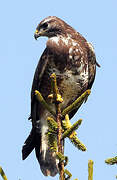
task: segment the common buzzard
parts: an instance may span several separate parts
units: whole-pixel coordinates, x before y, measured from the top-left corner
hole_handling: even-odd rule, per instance
[[[59,91],[62,96],[64,101],[61,105],[61,109],[63,109],[74,101],[86,90],[91,88],[95,78],[96,69],[96,65],[97,64],[95,55],[94,50],[91,44],[79,33],[69,25],[61,19],[54,16],[49,16],[40,22],[36,29],[34,36],[36,40],[39,36],[44,36],[48,37],[47,44],[46,42],[46,47],[41,57],[36,69],[33,81],[31,93],[31,114],[30,118],[32,121],[32,130],[29,136],[25,142],[23,147],[22,152],[23,159],[27,159],[26,158],[35,148],[36,156],[40,164],[40,168],[45,176],[55,176],[58,172],[58,162],[55,157],[55,155],[49,148],[48,142],[46,134],[48,130],[48,127],[46,119],[50,114],[47,110],[43,108],[37,100],[35,96],[35,90],[39,90],[47,102],[49,103],[49,99],[47,98],[51,91],[50,75],[54,73],[56,74]],[[73,117],[77,110],[73,110],[70,114],[70,118]],[[54,106],[50,104],[54,110],[56,110]]]

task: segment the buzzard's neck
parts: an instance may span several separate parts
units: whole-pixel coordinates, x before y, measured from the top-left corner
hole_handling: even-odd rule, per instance
[[[71,35],[67,34],[66,36],[64,35],[59,35],[49,38],[47,42],[47,48],[49,48],[49,50],[55,54],[61,55],[60,54],[62,55],[63,54],[68,54],[70,44],[72,40],[72,39]]]

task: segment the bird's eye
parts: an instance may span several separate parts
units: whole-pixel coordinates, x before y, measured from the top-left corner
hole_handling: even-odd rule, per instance
[[[47,22],[46,24],[45,22],[42,26],[43,29],[46,29],[48,26]]]

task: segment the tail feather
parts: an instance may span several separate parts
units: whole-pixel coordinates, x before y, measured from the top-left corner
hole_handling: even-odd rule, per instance
[[[36,141],[35,143],[35,132],[33,128],[30,134],[26,140],[22,148],[22,159],[25,160],[32,151],[34,149]]]
[[[36,156],[39,162],[42,173],[46,176],[55,176],[58,172],[58,163],[59,163],[57,159],[56,160],[56,156],[55,152],[52,152],[52,151],[48,149],[46,152],[45,159],[44,157],[44,153],[42,152],[38,152],[40,151],[36,148],[35,147]]]
[[[43,150],[42,147],[43,143],[46,143],[44,142],[40,142],[42,141],[41,138],[41,134],[36,132],[35,128],[34,130],[33,128],[30,134],[26,140],[22,148],[22,158],[24,161],[33,150],[34,149],[35,149],[36,157],[40,165],[41,170],[44,175],[47,176],[55,176],[58,172],[58,159],[57,161],[56,156],[55,152],[52,152],[52,150],[49,150],[49,146],[46,150],[46,154]]]

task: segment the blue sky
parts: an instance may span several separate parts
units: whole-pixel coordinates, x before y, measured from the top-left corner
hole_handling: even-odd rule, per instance
[[[41,38],[37,41],[34,40],[33,35],[37,25],[42,19],[50,15],[54,15],[60,17],[82,34],[86,39],[94,45],[96,54],[97,60],[101,65],[101,69],[97,68],[96,80],[93,86],[92,91],[87,103],[82,106],[80,110],[72,121],[82,118],[83,122],[78,131],[78,137],[87,147],[87,152],[79,152],[67,139],[65,149],[65,154],[69,156],[69,164],[67,168],[70,170],[73,175],[72,179],[87,180],[88,178],[88,160],[90,159],[94,160],[94,179],[96,180],[100,179],[113,180],[117,174],[117,166],[109,166],[104,163],[104,159],[117,155],[117,133],[116,106],[117,98],[116,94],[117,90],[117,77],[116,73],[117,63],[117,24],[116,20],[117,16],[117,0],[97,0],[79,1],[75,0],[71,1],[63,0],[56,1],[52,0],[48,1],[44,1],[34,0],[35,1],[22,0],[18,1],[12,0],[9,1],[1,1],[0,20],[1,27],[0,30],[0,107],[0,139],[1,143],[0,152],[0,164],[4,169],[9,180],[30,180],[39,179],[48,180],[52,179],[57,180],[58,176],[54,178],[47,178],[42,175],[37,161],[34,152],[23,162],[21,158],[21,152],[22,146],[31,129],[31,123],[27,120],[30,113],[30,93],[32,81],[35,69],[39,59],[45,47],[46,38]]]

